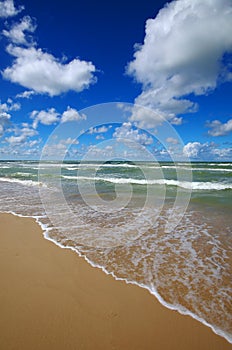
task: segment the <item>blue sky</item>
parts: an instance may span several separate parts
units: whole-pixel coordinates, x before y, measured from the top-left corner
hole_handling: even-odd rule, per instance
[[[231,103],[232,89],[232,0],[201,0],[154,1],[118,2],[100,1],[56,1],[50,0],[32,1],[0,0],[0,70],[0,159],[39,159],[48,138],[61,125],[69,125],[64,135],[60,135],[51,148],[56,152],[71,145],[77,151],[65,153],[71,158],[82,157],[88,152],[93,158],[117,156],[109,145],[110,140],[118,146],[117,157],[128,155],[128,141],[131,141],[132,153],[139,158],[139,146],[146,148],[160,160],[178,153],[197,161],[205,160],[232,161],[232,107]],[[112,102],[101,110],[102,116],[88,117],[89,106]],[[162,137],[163,146],[157,141],[161,123],[169,126],[166,138]],[[78,140],[70,130],[74,124],[78,132],[85,129],[85,135]]]

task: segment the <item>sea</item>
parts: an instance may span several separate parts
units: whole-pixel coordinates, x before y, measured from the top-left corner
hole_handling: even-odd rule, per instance
[[[232,162],[204,162],[189,163],[155,162],[130,162],[116,160],[105,162],[91,161],[87,162],[73,161],[56,162],[20,161],[0,161],[0,211],[12,213],[16,215],[35,218],[42,228],[45,238],[51,240],[62,248],[72,249],[87,260],[91,265],[100,268],[107,274],[112,274],[114,278],[138,285],[149,290],[164,306],[195,318],[232,343]]]

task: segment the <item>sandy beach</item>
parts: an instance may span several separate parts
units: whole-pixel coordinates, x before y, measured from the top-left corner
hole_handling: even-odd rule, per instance
[[[76,350],[108,350],[112,349],[139,350],[157,349],[162,350],[180,349],[196,350],[226,350],[232,347],[226,340],[212,332],[212,330],[191,318],[165,308],[147,291],[139,287],[115,280],[98,269],[90,266],[86,261],[70,250],[60,248],[53,243],[43,238],[42,231],[33,219],[21,218],[8,214],[0,214],[0,277],[1,281],[0,296],[0,349],[7,350],[47,350],[59,350],[63,349]]]

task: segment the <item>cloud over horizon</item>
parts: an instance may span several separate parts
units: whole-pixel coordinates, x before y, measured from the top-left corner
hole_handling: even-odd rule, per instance
[[[204,143],[196,142],[188,142],[183,148],[183,154],[191,159],[195,160],[208,161],[209,159],[214,160],[219,160],[223,161],[224,160],[231,159],[232,153],[232,147],[225,148],[221,148],[213,142],[208,143],[208,142]]]

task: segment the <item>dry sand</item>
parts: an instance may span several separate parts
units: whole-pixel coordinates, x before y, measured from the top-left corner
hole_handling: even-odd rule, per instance
[[[144,289],[115,280],[98,269],[92,267],[72,251],[60,248],[43,238],[41,229],[33,219],[21,218],[8,214],[0,214],[0,345],[0,350],[61,350],[88,350],[108,350],[112,349],[129,350],[164,350],[168,349],[189,350],[221,350],[232,349],[232,345],[205,326],[187,316],[183,316],[162,306],[157,300]]]

